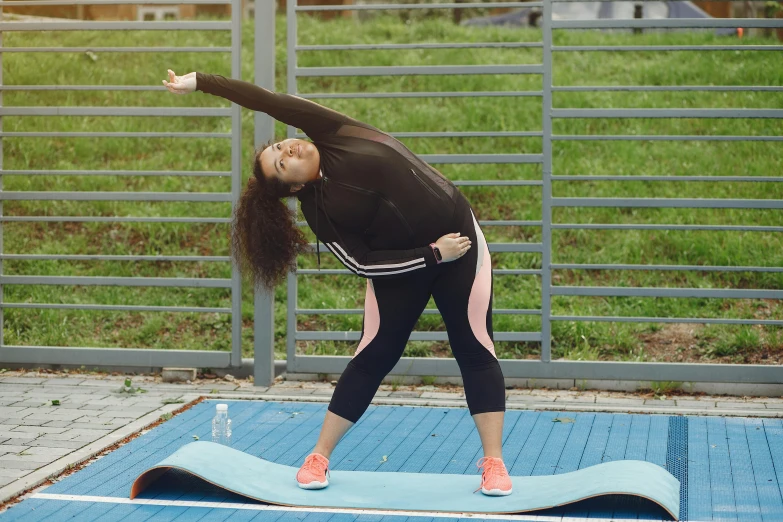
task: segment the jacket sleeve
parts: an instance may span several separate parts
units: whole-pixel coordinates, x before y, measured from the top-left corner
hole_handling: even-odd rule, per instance
[[[362,277],[372,279],[398,277],[438,264],[430,245],[404,250],[374,250],[370,249],[361,235],[354,232],[330,223],[323,211],[315,205],[313,199],[307,198],[301,198],[302,211],[311,229],[316,232],[318,238],[335,256],[343,264],[353,273]]]
[[[273,92],[248,82],[227,78],[223,76],[196,72],[196,90],[222,97],[243,107],[256,111],[265,113],[277,120],[303,130],[308,136],[320,134],[333,133],[351,119],[343,114],[308,100],[288,94]]]

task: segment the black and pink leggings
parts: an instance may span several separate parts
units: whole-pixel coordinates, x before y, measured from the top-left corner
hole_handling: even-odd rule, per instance
[[[401,358],[409,336],[424,308],[432,295],[444,320],[453,354],[460,369],[470,414],[505,411],[505,393],[504,378],[494,350],[492,323],[492,274],[489,250],[482,232],[467,203],[461,201],[457,209],[459,229],[454,231],[470,237],[472,245],[467,254],[455,261],[416,271],[413,275],[396,278],[368,280],[365,303],[362,337],[354,356],[340,377],[328,408],[331,412],[354,423],[364,414],[382,381]]]

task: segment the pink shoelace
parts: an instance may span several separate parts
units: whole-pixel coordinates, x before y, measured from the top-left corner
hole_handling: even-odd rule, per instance
[[[488,474],[492,474],[496,472],[502,475],[508,475],[504,465],[502,459],[495,457],[482,457],[476,464],[478,468],[484,468],[482,474],[482,484],[474,492],[480,491],[483,486],[485,478]]]
[[[310,472],[314,474],[319,473],[322,467],[326,467],[325,471],[328,476],[329,474],[328,463],[328,459],[320,454],[314,453],[307,456],[303,465],[302,469]]]

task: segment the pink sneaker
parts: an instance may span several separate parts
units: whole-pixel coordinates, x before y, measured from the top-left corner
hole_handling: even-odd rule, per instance
[[[483,494],[491,496],[504,496],[512,493],[512,482],[510,477],[501,458],[491,457],[484,457],[477,462],[477,467],[483,468],[482,479],[481,486],[476,491],[481,490]]]
[[[296,475],[296,479],[300,488],[307,489],[322,489],[328,486],[329,483],[327,477],[329,460],[321,454],[313,453],[306,457],[304,463]]]

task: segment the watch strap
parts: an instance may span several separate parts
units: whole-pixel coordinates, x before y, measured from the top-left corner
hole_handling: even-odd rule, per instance
[[[442,263],[442,255],[439,249],[435,244],[436,243],[431,243],[430,246],[432,249],[435,258],[437,263],[438,264]]]

